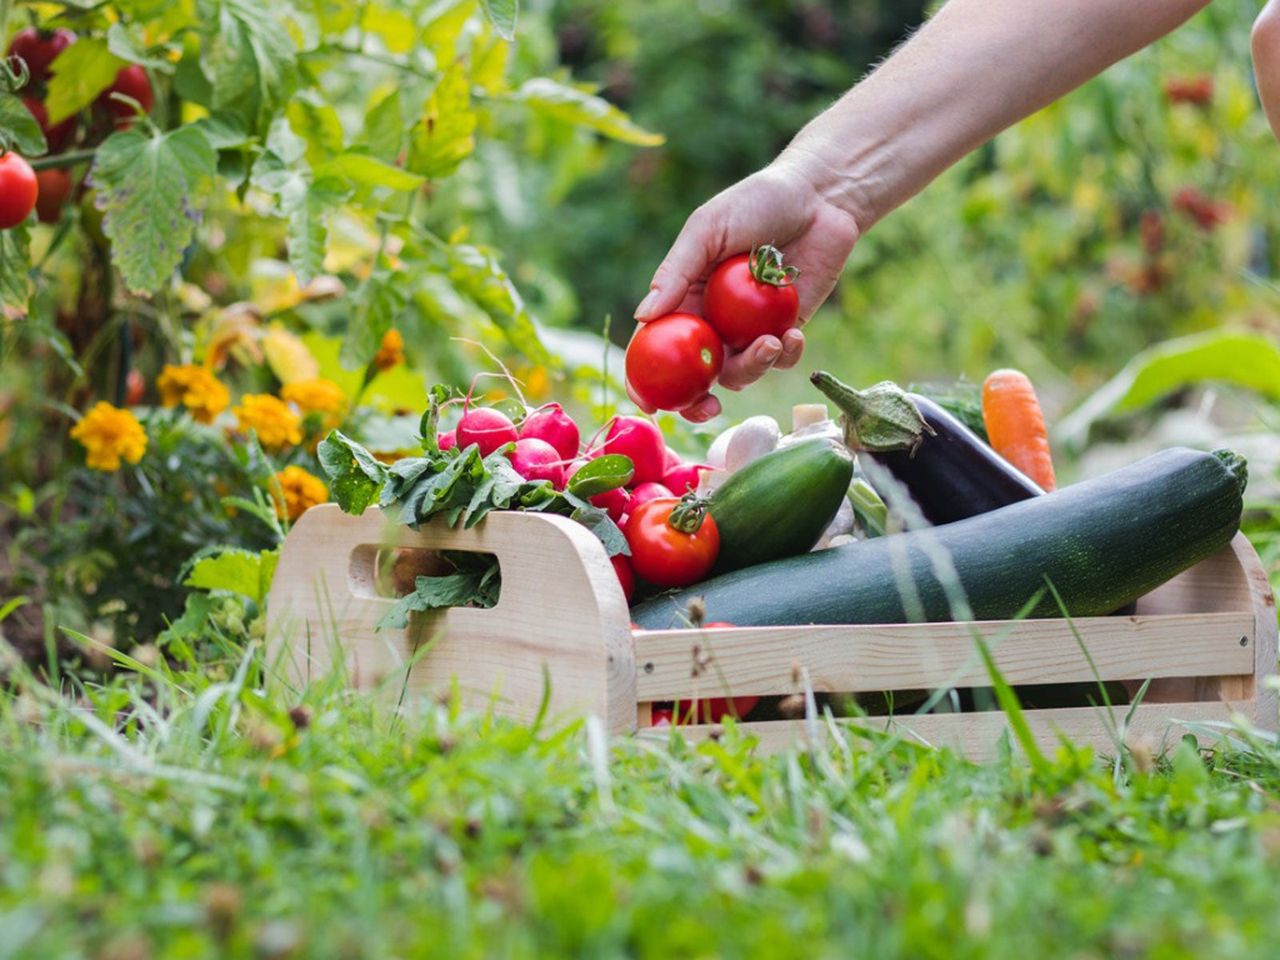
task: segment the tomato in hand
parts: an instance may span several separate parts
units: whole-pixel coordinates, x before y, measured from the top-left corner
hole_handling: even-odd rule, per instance
[[[38,188],[36,207],[39,222],[49,224],[56,223],[61,217],[63,208],[72,191],[72,177],[65,169],[51,168],[36,172]]]
[[[673,313],[639,326],[627,349],[625,360],[626,379],[638,399],[653,408],[676,411],[685,409],[707,393],[718,377],[724,361],[723,343],[710,324],[690,313]]]
[[[38,185],[35,172],[27,161],[17,154],[11,151],[0,156],[0,230],[12,228],[24,222],[36,205],[38,194]]]
[[[707,512],[707,501],[693,496],[687,496],[680,499],[664,497],[650,500],[634,508],[626,520],[624,532],[631,551],[631,564],[636,576],[658,587],[679,587],[696,583],[708,574],[718,556],[720,537],[714,520]]]
[[[770,335],[780,338],[798,322],[799,301],[794,281],[799,272],[797,268],[783,265],[782,252],[769,244],[754,249],[751,254],[741,254],[719,264],[710,276],[704,292],[703,311],[707,320],[729,349],[741,351],[761,336]]]

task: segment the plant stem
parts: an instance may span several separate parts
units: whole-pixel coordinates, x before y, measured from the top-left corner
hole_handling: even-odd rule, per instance
[[[96,153],[95,149],[84,149],[32,159],[29,162],[34,171],[52,168],[69,167],[93,159]],[[0,0],[1,4],[5,0]]]

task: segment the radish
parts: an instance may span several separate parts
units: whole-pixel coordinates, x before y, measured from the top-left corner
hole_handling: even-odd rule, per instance
[[[438,433],[437,440],[439,448],[442,452],[452,449],[457,445],[456,430],[452,429]]]
[[[621,585],[625,599],[630,602],[635,586],[635,577],[629,561],[626,556],[620,554],[609,557]]]
[[[455,434],[457,444],[465,449],[473,444],[477,445],[482,456],[487,456],[505,444],[516,442],[518,438],[517,431],[511,420],[503,413],[495,409],[478,407],[470,410],[462,417],[457,426]]]
[[[606,510],[610,518],[616,523],[620,521],[631,505],[632,495],[623,488],[616,488],[596,495],[589,498],[589,502],[593,505]]]
[[[680,465],[683,461],[680,455],[668,446],[665,449],[664,472],[668,472]]]
[[[518,440],[508,456],[516,472],[527,480],[549,480],[556,489],[563,489],[565,482],[565,472],[559,453],[546,441],[533,437]]]
[[[654,482],[647,482],[637,485],[631,492],[630,500],[626,508],[628,513],[632,512],[638,507],[649,500],[661,497],[674,497],[672,491],[662,484]]]
[[[631,459],[634,467],[633,486],[648,482],[659,482],[663,476],[666,456],[666,450],[660,429],[651,421],[640,417],[624,416],[611,419],[602,449],[602,453],[626,455]]]
[[[580,432],[576,423],[563,409],[559,403],[552,402],[531,412],[521,424],[519,430],[519,439],[536,438],[549,443],[558,453],[562,460],[568,461],[577,456],[580,439]]]
[[[669,469],[664,476],[662,482],[675,496],[680,496],[689,491],[697,491],[703,472],[713,469],[705,464],[691,464],[681,464]]]

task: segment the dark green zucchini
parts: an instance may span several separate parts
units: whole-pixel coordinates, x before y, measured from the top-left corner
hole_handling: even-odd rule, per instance
[[[709,511],[717,526],[720,539],[719,557],[713,572],[717,574],[810,551],[835,516],[853,477],[853,457],[843,445],[824,438],[813,438],[774,450],[735,472],[711,497]]]
[[[632,620],[647,630],[680,626],[687,603],[697,596],[705,600],[705,620],[750,625],[881,623],[954,619],[948,596],[934,570],[935,557],[944,553],[954,568],[975,619],[1007,619],[1018,613],[1049,581],[1057,588],[1071,616],[1105,615],[1121,607],[1225,546],[1239,527],[1247,473],[1244,459],[1226,450],[1211,454],[1174,447],[1107,475],[944,526],[891,535],[744,569],[648,601],[632,609]],[[1038,618],[1061,614],[1053,595],[1044,590],[1030,615]],[[919,603],[903,603],[899,583],[911,584]]]

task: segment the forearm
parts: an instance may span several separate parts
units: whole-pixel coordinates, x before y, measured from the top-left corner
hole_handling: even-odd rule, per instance
[[[1205,6],[1209,0],[952,0],[909,41],[860,84],[801,131],[777,162],[800,165],[827,196],[853,215],[863,231],[920,190],[947,167],[1002,130],[1053,101],[1121,59],[1172,30]]]

